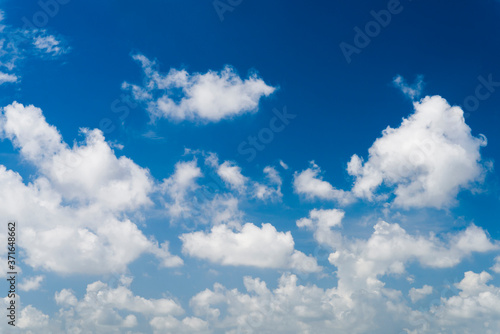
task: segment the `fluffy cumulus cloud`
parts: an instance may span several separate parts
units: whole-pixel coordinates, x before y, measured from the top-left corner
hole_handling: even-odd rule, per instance
[[[183,251],[190,256],[208,260],[217,264],[237,266],[252,266],[262,268],[275,268],[294,269],[303,272],[317,272],[321,270],[314,258],[294,249],[294,241],[290,232],[280,232],[270,224],[264,224],[260,227],[247,222],[238,232],[225,225],[214,226],[209,233],[201,231],[184,234],[180,237],[183,243]]]
[[[293,184],[294,189],[297,194],[305,196],[307,199],[334,200],[342,204],[347,204],[353,201],[350,193],[345,191],[334,188],[329,182],[323,180],[319,166],[312,161],[311,163],[311,167],[299,173],[295,172]]]
[[[470,188],[482,178],[484,170],[479,149],[487,143],[484,136],[474,137],[469,126],[465,123],[462,110],[458,107],[451,107],[442,97],[434,96],[425,98],[414,104],[415,112],[403,121],[398,129],[389,127],[383,131],[383,136],[377,139],[369,150],[369,158],[365,161],[357,155],[353,155],[348,165],[348,173],[356,178],[352,191],[355,196],[371,200],[376,197],[375,192],[382,184],[393,189],[394,204],[401,207],[429,207],[442,208],[454,204],[457,193],[461,190]]]
[[[10,191],[1,193],[0,216],[19,221],[23,236],[18,243],[24,249],[26,257],[24,262],[32,267],[62,273],[97,273],[123,271],[129,263],[145,253],[154,254],[165,267],[183,264],[181,259],[168,253],[168,243],[161,244],[145,236],[137,226],[127,217],[126,213],[151,205],[149,196],[153,189],[153,182],[147,169],[142,168],[126,157],[117,157],[99,130],[82,130],[84,140],[69,147],[62,139],[57,129],[46,122],[41,110],[33,106],[24,106],[16,102],[4,108],[0,117],[0,132],[3,138],[9,139],[25,161],[32,165],[36,171],[27,183],[21,175],[0,165],[0,186]]]
[[[145,103],[152,119],[161,118],[166,118],[178,121],[187,120],[193,121],[214,122],[233,117],[249,112],[257,111],[260,99],[272,94],[277,88],[267,85],[256,73],[243,80],[232,67],[227,66],[219,72],[210,70],[206,73],[189,73],[185,70],[172,69],[166,74],[159,73],[156,62],[151,60],[140,54],[133,57],[142,67],[146,80],[143,86],[134,85],[126,82],[122,85],[123,89],[130,90],[136,100]]]

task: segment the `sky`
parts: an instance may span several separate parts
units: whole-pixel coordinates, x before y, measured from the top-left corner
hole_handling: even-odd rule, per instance
[[[0,5],[0,201],[1,277],[2,333],[406,333],[500,333],[500,183],[496,165],[500,157],[500,66],[500,2],[496,0],[273,1],[75,0],[1,0]],[[15,297],[9,297],[8,223],[15,221]],[[15,301],[15,321],[9,318],[11,301]]]

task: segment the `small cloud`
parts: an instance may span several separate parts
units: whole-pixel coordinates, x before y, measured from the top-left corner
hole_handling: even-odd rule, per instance
[[[24,279],[19,285],[19,289],[22,291],[31,291],[38,290],[40,287],[43,280],[44,280],[44,276],[39,275],[39,276],[32,277]]]
[[[410,289],[409,294],[411,301],[414,303],[428,295],[432,293],[433,292],[433,288],[432,287],[428,285],[424,285],[423,287],[419,289],[413,288]]]
[[[283,169],[288,170],[289,166],[288,168],[288,165],[281,160],[279,162],[280,165]]]
[[[39,50],[47,54],[51,54],[53,56],[58,56],[65,53],[69,51],[69,47],[64,47],[60,41],[56,39],[56,37],[52,35],[42,35],[37,36],[33,37],[33,45]]]
[[[393,80],[393,85],[398,88],[403,92],[403,94],[413,100],[417,99],[421,96],[422,92],[424,86],[423,77],[422,75],[418,75],[415,81],[412,85],[409,85],[406,81],[401,75],[397,75]]]
[[[6,83],[12,83],[17,82],[18,78],[16,75],[0,72],[0,85]]]

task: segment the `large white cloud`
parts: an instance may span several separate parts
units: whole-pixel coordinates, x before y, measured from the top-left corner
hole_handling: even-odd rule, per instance
[[[246,79],[241,79],[232,67],[226,66],[221,72],[211,71],[203,74],[199,73],[190,74],[185,70],[172,69],[165,75],[158,73],[156,61],[151,61],[141,54],[132,57],[141,64],[147,82],[142,87],[124,82],[122,88],[131,91],[136,100],[145,103],[152,119],[161,118],[168,118],[174,120],[199,120],[209,122],[216,122],[222,119],[235,117],[244,113],[257,111],[260,97],[268,96],[274,92],[275,88],[266,84],[257,74],[252,74]]]
[[[85,273],[89,274],[124,271],[127,265],[145,253],[155,254],[164,266],[176,266],[182,264],[182,260],[168,252],[168,242],[161,245],[145,236],[125,214],[152,203],[148,195],[153,191],[153,182],[147,170],[138,166],[131,160],[125,157],[118,158],[106,142],[99,130],[84,130],[85,141],[70,148],[62,139],[56,128],[48,125],[39,108],[14,103],[2,109],[0,120],[0,132],[4,138],[8,138],[20,152],[21,156],[36,169],[29,183],[25,183],[19,174],[0,165],[0,186],[10,191],[0,193],[0,216],[17,221],[23,237],[18,240],[26,255],[25,263],[35,268],[64,273]]]
[[[234,265],[253,266],[261,268],[274,268],[295,269],[304,273],[321,271],[314,258],[294,249],[294,241],[290,232],[278,232],[275,227],[270,224],[263,224],[261,228],[248,222],[237,232],[225,225],[214,226],[208,234],[202,231],[184,234],[180,236],[183,243],[183,252],[191,256],[224,265]]]
[[[451,107],[441,96],[425,97],[419,102],[414,103],[415,113],[403,121],[399,128],[388,128],[383,131],[382,137],[377,139],[369,150],[368,160],[364,162],[359,156],[353,155],[348,166],[348,172],[356,178],[352,191],[356,196],[372,200],[377,189],[383,184],[394,188],[394,204],[403,207],[431,207],[440,208],[452,205],[455,201],[456,196],[460,190],[470,188],[481,179],[484,167],[481,163],[480,147],[486,145],[485,137],[473,137],[469,126],[465,123],[462,110],[458,107]]]

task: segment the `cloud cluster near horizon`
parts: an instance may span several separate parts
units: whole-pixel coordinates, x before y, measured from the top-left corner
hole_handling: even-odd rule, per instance
[[[86,295],[79,299],[71,290],[63,289],[55,294],[55,300],[61,309],[58,316],[50,316],[30,305],[23,308],[19,328],[41,332],[62,333],[67,328],[80,328],[103,334],[110,325],[118,331],[148,325],[153,332],[211,333],[217,328],[244,330],[262,328],[284,334],[300,327],[302,331],[324,332],[334,330],[362,333],[369,329],[374,333],[383,333],[400,327],[412,333],[437,332],[438,328],[457,329],[468,319],[483,317],[495,325],[497,309],[485,306],[481,294],[490,293],[493,304],[500,300],[500,288],[486,283],[493,277],[485,271],[479,273],[467,272],[455,287],[459,293],[444,299],[427,309],[415,309],[413,305],[432,297],[437,288],[429,285],[411,288],[405,293],[387,286],[383,279],[389,276],[405,275],[409,266],[415,263],[427,270],[454,267],[475,253],[497,253],[500,245],[474,223],[461,231],[440,235],[411,234],[397,223],[378,221],[368,238],[352,238],[342,232],[345,211],[338,209],[315,209],[295,222],[298,228],[310,231],[318,246],[331,251],[328,257],[329,268],[320,266],[315,257],[298,250],[290,231],[279,231],[269,222],[260,226],[243,221],[245,214],[239,208],[240,200],[267,202],[281,198],[282,177],[274,166],[265,166],[262,181],[253,181],[236,162],[223,161],[214,153],[198,151],[192,153],[194,158],[178,162],[172,175],[162,181],[155,179],[146,168],[139,166],[130,159],[116,154],[99,130],[82,129],[83,141],[71,147],[64,142],[58,130],[47,122],[40,109],[15,103],[3,108],[0,123],[2,137],[11,141],[21,157],[36,169],[35,177],[28,183],[17,173],[2,166],[0,170],[0,185],[13,190],[3,197],[2,216],[14,217],[25,222],[21,244],[26,253],[25,263],[34,269],[63,274],[125,272],[130,263],[148,252],[158,258],[158,266],[175,267],[185,263],[181,256],[170,254],[167,241],[160,243],[142,232],[138,225],[126,217],[135,212],[146,212],[150,207],[161,205],[173,222],[180,219],[197,220],[196,230],[179,235],[184,255],[221,266],[242,266],[286,271],[273,291],[259,278],[244,277],[245,293],[218,284],[193,296],[190,301],[190,316],[176,301],[169,299],[146,299],[133,294],[126,278],[116,289],[98,281],[88,285]],[[356,198],[381,201],[391,198],[394,205],[404,207],[442,207],[453,204],[459,191],[479,182],[484,171],[479,150],[486,140],[472,136],[458,108],[449,106],[443,98],[434,96],[415,103],[415,113],[404,120],[398,129],[387,128],[369,150],[370,156],[366,162],[354,155],[348,165],[348,172],[355,177],[353,190],[339,191],[322,178],[320,168],[314,163],[306,170],[293,174],[294,191],[309,201],[348,203]],[[333,287],[325,289],[298,281],[311,274],[328,272],[333,267],[338,280]],[[209,198],[199,195],[205,186],[201,181],[209,173],[219,177],[223,191]],[[24,291],[37,290],[44,283],[42,275],[25,280],[21,286]],[[411,161],[411,151],[423,143],[429,145],[420,160]],[[390,187],[382,193],[376,189],[383,182]],[[484,324],[471,321],[466,324],[483,328]],[[460,176],[450,179],[440,177],[450,173]],[[425,188],[437,181],[439,188]],[[471,303],[479,306],[473,309],[463,306]],[[432,143],[415,139],[432,138]],[[424,323],[423,327],[415,327],[415,322]],[[89,304],[98,305],[98,309],[90,309]],[[408,189],[416,189],[415,193],[407,194]],[[393,319],[390,323],[379,319]]]

